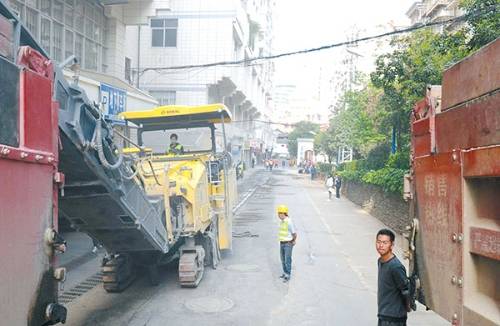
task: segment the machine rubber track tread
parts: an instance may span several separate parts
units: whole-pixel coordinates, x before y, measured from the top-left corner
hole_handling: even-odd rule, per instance
[[[102,268],[103,274],[103,286],[106,292],[114,293],[121,292],[127,288],[131,284],[135,278],[135,271],[129,257],[125,256],[117,256],[119,257],[114,257],[107,261],[105,263]]]
[[[183,250],[180,257],[179,264],[179,282],[182,287],[186,287],[193,288],[197,287],[201,280],[203,276],[204,270],[204,258],[205,254],[204,250],[202,246],[197,245],[194,250]]]

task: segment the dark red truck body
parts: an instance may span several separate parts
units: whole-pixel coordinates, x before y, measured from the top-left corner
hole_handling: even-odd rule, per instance
[[[411,213],[415,219],[410,244],[414,250],[410,250],[411,268],[420,281],[420,299],[430,308],[455,325],[500,325],[500,38],[444,72],[441,97],[438,88],[429,88],[428,97],[415,105],[412,118],[412,164],[407,198],[411,199]]]
[[[55,263],[54,248],[57,244],[64,245],[56,239],[58,208],[58,182],[62,177],[58,172],[58,105],[52,100],[53,88],[53,74],[52,63],[37,52],[28,47],[20,47],[18,36],[20,26],[4,11],[0,17],[0,255],[0,325],[49,325],[55,322],[52,317],[56,311],[66,310],[57,304],[58,279],[62,277],[61,271],[54,268]]]

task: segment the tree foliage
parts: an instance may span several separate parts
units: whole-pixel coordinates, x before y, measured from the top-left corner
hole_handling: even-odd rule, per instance
[[[391,53],[383,54],[376,59],[376,69],[371,75],[371,82],[383,91],[379,107],[385,112],[386,124],[395,128],[398,150],[407,145],[409,129],[409,114],[415,102],[424,96],[427,85],[441,85],[442,73],[445,69],[463,58],[469,53],[465,41],[466,37],[464,32],[458,32],[451,34],[436,34],[429,30],[423,30],[404,37],[393,39],[392,44],[396,49]]]
[[[347,165],[341,166],[343,176],[347,179],[383,186],[387,191],[400,192],[402,188],[402,176],[405,170],[409,168],[409,118],[412,108],[417,101],[424,97],[427,85],[441,85],[443,71],[449,67],[500,36],[500,0],[462,0],[461,6],[466,12],[466,21],[463,27],[452,32],[437,33],[430,30],[420,30],[401,37],[396,37],[391,41],[392,51],[378,56],[375,61],[375,70],[370,75],[369,82],[361,80],[362,88],[357,90],[347,90],[336,105],[328,130],[315,138],[315,148],[322,151],[330,157],[336,153],[337,149],[345,146],[352,147],[357,155],[357,162]],[[394,131],[398,150],[392,155],[390,143]]]
[[[474,50],[478,49],[484,45],[493,41],[500,36],[500,0],[463,0],[461,6],[470,16],[467,20],[467,29],[468,33],[471,37],[467,43],[469,49]]]
[[[387,137],[379,131],[381,119],[379,110],[377,108],[381,92],[370,84],[366,84],[361,90],[350,90],[345,93],[335,109],[335,114],[330,121],[330,125],[328,130],[319,134],[315,139],[315,145],[316,149],[326,153],[331,160],[335,157],[339,148],[345,147],[352,147],[355,153],[363,156],[367,154],[372,147]]]
[[[293,157],[297,157],[297,138],[314,138],[319,132],[319,125],[308,121],[301,121],[295,125],[294,130],[289,134],[288,139],[288,146],[289,154]]]
[[[329,163],[333,163],[337,153],[337,148],[333,139],[332,140],[333,133],[326,131],[321,131],[314,137],[314,148],[315,152],[322,152],[326,154],[328,158]]]

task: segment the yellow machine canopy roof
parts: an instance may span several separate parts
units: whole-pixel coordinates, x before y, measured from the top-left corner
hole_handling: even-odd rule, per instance
[[[193,106],[182,106],[178,105],[162,106],[150,110],[138,111],[129,111],[121,113],[120,116],[126,120],[131,122],[137,125],[141,125],[145,127],[157,127],[164,126],[170,128],[175,128],[179,126],[199,125],[221,123],[223,118],[224,123],[228,123],[231,122],[231,113],[224,104],[209,104],[211,105]]]

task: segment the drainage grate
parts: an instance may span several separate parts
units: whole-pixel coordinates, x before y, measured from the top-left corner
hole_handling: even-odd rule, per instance
[[[102,282],[102,272],[99,272],[81,282],[77,285],[59,295],[59,303],[66,304],[71,302],[75,299],[81,296],[89,291],[95,287]]]

